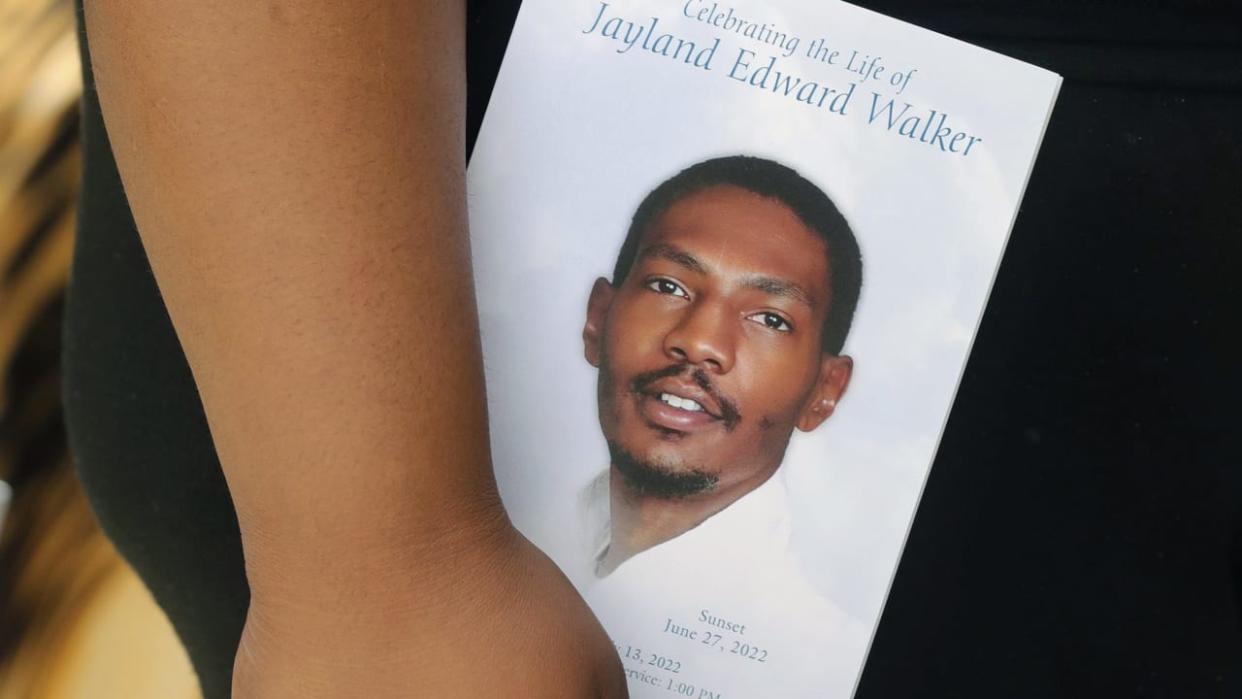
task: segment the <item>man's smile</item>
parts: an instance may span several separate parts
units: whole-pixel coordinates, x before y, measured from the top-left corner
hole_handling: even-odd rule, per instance
[[[672,365],[663,369],[639,375],[631,383],[639,412],[648,423],[662,430],[681,433],[699,431],[721,424],[730,432],[736,425],[740,416],[733,402],[719,395],[703,369],[691,369],[685,365]]]
[[[721,409],[718,401],[705,390],[696,385],[677,378],[670,377],[658,380],[644,387],[643,393],[655,397],[661,401],[676,408],[693,412],[703,412],[715,419],[721,419]]]
[[[698,403],[691,399],[678,396],[671,393],[662,393],[658,396],[661,401],[674,407],[692,412],[703,411],[703,407]]]
[[[695,400],[679,398],[676,394],[664,392],[655,394],[641,394],[638,407],[640,415],[650,424],[664,431],[683,433],[694,432],[710,428],[721,422],[719,418],[704,410]]]

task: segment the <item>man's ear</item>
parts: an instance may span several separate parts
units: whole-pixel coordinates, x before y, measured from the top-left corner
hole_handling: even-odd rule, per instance
[[[594,367],[599,367],[605,320],[615,294],[615,289],[605,278],[601,277],[594,282],[589,298],[586,319],[583,330],[584,352],[586,360]]]
[[[822,359],[819,376],[815,388],[804,407],[796,424],[797,428],[805,432],[814,430],[833,414],[838,403],[844,395],[849,385],[853,369],[852,357],[825,354]]]

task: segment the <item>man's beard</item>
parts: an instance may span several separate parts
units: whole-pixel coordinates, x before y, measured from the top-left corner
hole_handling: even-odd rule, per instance
[[[679,499],[710,491],[716,487],[718,480],[717,476],[698,469],[692,469],[677,471],[663,465],[645,461],[626,451],[610,439],[608,443],[612,465],[618,472],[629,489],[636,495],[668,499]]]
[[[612,465],[618,471],[626,485],[635,495],[668,499],[679,499],[714,490],[719,477],[697,468],[675,469],[667,465],[644,460],[628,451],[614,440],[607,439]],[[732,400],[719,395],[700,368],[690,377],[721,404],[726,429],[731,431],[741,418]],[[604,411],[612,411],[614,420],[619,406],[605,404],[603,398],[607,392],[615,390],[611,365],[606,351],[601,351],[597,387],[600,403],[601,419]],[[646,373],[632,379],[625,400],[643,393],[647,385],[662,378],[684,374],[687,368],[684,364],[675,364],[660,370]]]

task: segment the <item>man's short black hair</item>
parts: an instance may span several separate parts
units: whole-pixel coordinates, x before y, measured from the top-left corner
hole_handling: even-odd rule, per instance
[[[612,283],[618,287],[628,275],[636,256],[640,239],[652,221],[682,198],[716,186],[732,185],[780,202],[790,208],[807,227],[820,236],[827,243],[831,300],[822,333],[822,350],[835,356],[841,352],[852,323],[862,284],[862,262],[858,243],[848,223],[826,193],[791,168],[771,160],[757,157],[737,155],[708,160],[691,166],[662,183],[646,196],[635,212],[614,268]]]

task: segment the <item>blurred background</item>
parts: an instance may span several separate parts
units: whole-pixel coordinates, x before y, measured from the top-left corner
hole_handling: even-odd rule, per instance
[[[74,242],[75,211],[80,165],[78,101],[82,90],[73,1],[60,0],[0,0],[0,541],[0,699],[196,697],[200,695],[191,667],[169,624],[144,587],[99,530],[77,482],[65,436],[60,397],[61,314]]]

